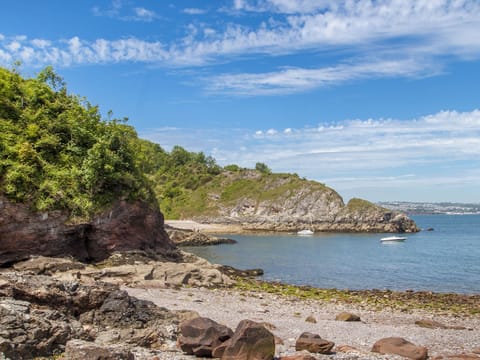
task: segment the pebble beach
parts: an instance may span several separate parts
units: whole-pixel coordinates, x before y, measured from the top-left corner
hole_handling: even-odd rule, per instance
[[[177,289],[161,288],[126,288],[129,294],[138,298],[152,301],[157,305],[173,310],[193,310],[202,315],[234,329],[241,320],[248,319],[264,323],[283,344],[276,344],[276,356],[283,356],[295,353],[295,342],[301,333],[306,331],[318,334],[325,339],[335,342],[336,346],[332,355],[314,355],[321,359],[396,359],[401,357],[382,355],[369,352],[377,340],[387,337],[401,337],[415,344],[427,347],[430,358],[471,352],[480,347],[480,318],[476,316],[436,315],[427,311],[419,310],[405,312],[393,310],[368,310],[347,304],[334,304],[311,300],[305,300],[266,293],[243,291],[231,289],[181,288]],[[421,319],[428,319],[437,321],[450,327],[456,327],[461,329],[430,329],[417,326],[414,322]],[[184,355],[173,346],[168,351],[158,355],[160,359],[193,359],[194,357]],[[351,312],[360,316],[361,322],[347,322],[335,320],[336,315],[344,311]],[[347,345],[356,349],[342,352],[342,345]],[[315,322],[306,321],[307,317],[313,318]]]

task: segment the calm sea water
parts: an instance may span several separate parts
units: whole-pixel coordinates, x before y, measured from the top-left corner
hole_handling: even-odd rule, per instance
[[[230,265],[241,269],[254,268],[261,268],[265,270],[264,280],[273,280],[300,285],[310,285],[323,288],[356,289],[429,290],[439,292],[480,293],[480,215],[425,215],[412,217],[421,228],[435,228],[432,232],[423,231],[416,234],[407,234],[408,239],[402,243],[381,244],[379,239],[390,234],[365,234],[323,233],[308,237],[300,237],[296,235],[224,235],[239,241],[234,245],[224,245],[204,247],[190,247],[185,249],[213,262]]]

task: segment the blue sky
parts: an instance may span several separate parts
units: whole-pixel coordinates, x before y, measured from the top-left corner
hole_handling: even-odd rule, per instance
[[[257,161],[265,162],[276,172],[295,172],[302,176],[323,182],[339,191],[344,198],[360,197],[375,201],[387,200],[480,202],[480,2],[475,0],[301,0],[131,1],[127,0],[33,1],[4,1],[0,15],[0,65],[10,67],[15,60],[22,60],[22,74],[33,77],[43,66],[52,65],[66,81],[70,91],[86,97],[106,114],[111,109],[116,117],[128,117],[140,135],[169,149],[176,144],[214,156],[221,165],[233,163],[252,168]]]

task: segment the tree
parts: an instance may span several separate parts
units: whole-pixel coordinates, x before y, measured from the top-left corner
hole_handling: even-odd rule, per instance
[[[255,169],[263,174],[270,174],[271,172],[271,170],[265,163],[257,162],[255,166]]]

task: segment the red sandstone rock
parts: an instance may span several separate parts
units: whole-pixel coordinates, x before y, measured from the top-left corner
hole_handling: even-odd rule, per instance
[[[272,360],[275,352],[275,346],[274,335],[263,326],[261,324],[248,320],[242,320],[237,327],[233,337],[224,344],[220,348],[224,349],[221,355],[221,360]],[[222,352],[215,349],[214,355],[218,355]]]
[[[32,212],[27,205],[13,203],[0,196],[0,266],[26,259],[31,255],[39,255],[57,257],[71,256],[82,261],[88,260],[99,261],[106,258],[115,251],[141,250],[152,253],[167,254],[176,247],[169,239],[164,229],[164,218],[158,209],[152,209],[148,204],[138,201],[130,203],[126,201],[118,201],[108,210],[96,217],[89,223],[71,225],[66,223],[68,219],[66,213],[55,211],[46,213]]]
[[[413,344],[402,338],[396,337],[392,337],[386,338],[380,340],[375,343],[371,351],[384,354],[394,354],[409,358],[415,360],[426,360],[428,356],[427,348],[421,346],[417,346]]]
[[[233,336],[233,330],[210,319],[202,317],[198,317],[191,320],[187,320],[180,324],[180,335],[178,339],[178,344],[182,350],[189,355],[194,355],[198,357],[212,357],[212,351],[221,344],[229,339]]]
[[[333,347],[334,347],[334,343],[327,340],[323,339],[318,335],[307,332],[303,332],[297,340],[295,347],[296,351],[306,350],[312,353],[330,354]]]

